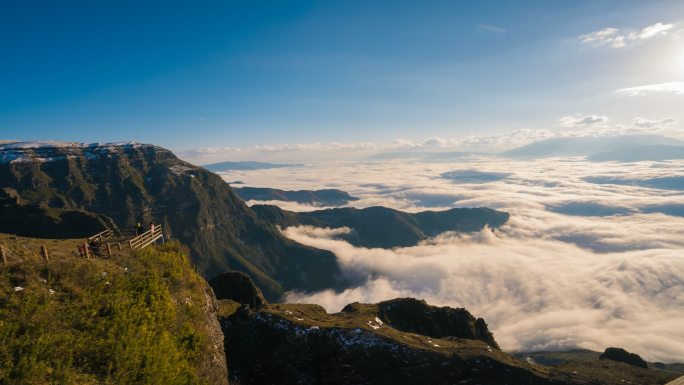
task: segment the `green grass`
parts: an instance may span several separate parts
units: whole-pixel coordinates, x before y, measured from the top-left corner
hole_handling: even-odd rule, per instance
[[[109,260],[84,260],[73,256],[78,240],[60,242],[3,236],[0,240],[9,251],[9,265],[0,265],[0,384],[194,384],[207,383],[198,369],[209,348],[203,322],[204,291],[202,282],[176,244],[170,243],[156,249],[149,248],[133,254],[121,253]],[[51,251],[51,259],[48,264],[39,257],[40,244],[45,244]]]

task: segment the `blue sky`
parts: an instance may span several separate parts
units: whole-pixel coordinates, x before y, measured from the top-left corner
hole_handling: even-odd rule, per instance
[[[683,120],[681,87],[684,76],[684,3],[679,1],[344,1],[265,1],[167,2],[17,1],[0,4],[0,134],[3,139],[35,140],[106,141],[133,140],[153,143],[179,150],[201,147],[226,147],[321,142],[390,142],[400,138],[418,141],[433,137],[446,138],[504,134],[516,130],[556,130],[596,120],[601,127],[630,126],[639,118],[651,122],[667,121],[671,130]],[[614,92],[628,87],[636,91]]]

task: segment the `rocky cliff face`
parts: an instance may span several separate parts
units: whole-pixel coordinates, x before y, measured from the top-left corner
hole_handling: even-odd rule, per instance
[[[483,318],[474,318],[466,309],[458,308],[429,306],[425,301],[411,298],[402,298],[383,302],[373,305],[367,305],[355,303],[346,306],[342,311],[343,313],[360,314],[370,313],[377,314],[382,323],[392,327],[397,330],[403,332],[419,334],[434,338],[458,338],[482,341],[494,348],[500,349]]]
[[[0,186],[13,188],[28,202],[50,208],[86,210],[108,216],[123,230],[132,228],[137,222],[155,221],[162,224],[168,235],[178,239],[190,248],[192,260],[205,276],[210,278],[222,272],[233,269],[248,273],[270,299],[277,299],[286,289],[318,290],[335,286],[339,271],[334,254],[298,244],[282,236],[274,226],[259,219],[232,191],[220,177],[204,169],[179,160],[173,153],[160,147],[132,143],[92,144],[49,143],[13,143],[0,145]]]
[[[198,371],[214,385],[228,385],[228,370],[224,346],[224,337],[218,319],[218,303],[212,290],[206,282],[204,282],[203,292],[205,301],[203,307],[203,321],[206,328],[206,333],[208,350],[204,360],[200,364]]]

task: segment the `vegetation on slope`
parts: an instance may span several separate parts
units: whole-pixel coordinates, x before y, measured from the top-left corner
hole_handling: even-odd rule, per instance
[[[123,253],[108,260],[84,260],[71,256],[77,241],[50,241],[13,237],[2,234],[0,240],[8,250],[9,265],[0,265],[0,384],[34,384],[57,383],[82,384],[192,384],[215,383],[221,372],[221,364],[212,345],[213,335],[206,321],[207,287],[174,242],[155,249],[149,248],[133,254]],[[44,243],[51,251],[51,259],[47,264],[36,251]],[[209,368],[207,362],[214,362],[217,366]],[[223,376],[227,375],[223,358]]]

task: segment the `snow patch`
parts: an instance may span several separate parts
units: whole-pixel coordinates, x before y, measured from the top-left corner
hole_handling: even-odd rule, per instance
[[[0,141],[0,164],[13,163],[36,162],[42,163],[68,159],[82,156],[89,160],[99,159],[103,156],[110,156],[120,154],[129,149],[150,146],[136,142],[87,143],[48,141]]]
[[[175,175],[183,175],[191,171],[192,171],[196,170],[194,168],[182,165],[174,165],[170,167],[170,171]],[[194,177],[194,174],[189,176]]]

